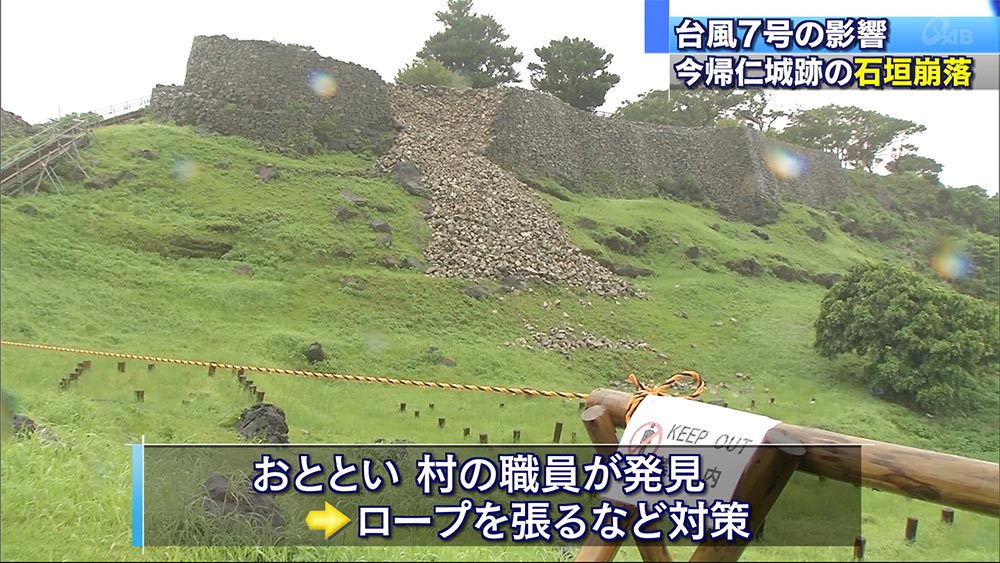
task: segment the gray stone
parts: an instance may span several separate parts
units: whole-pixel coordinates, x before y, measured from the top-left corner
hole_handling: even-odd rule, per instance
[[[403,260],[402,264],[404,268],[413,269],[423,272],[425,270],[425,266],[423,264],[420,260],[416,258],[411,256],[406,256]]]
[[[420,172],[412,162],[406,160],[402,160],[393,165],[392,172],[393,177],[404,189],[408,193],[415,196],[430,199],[433,194],[422,184]]]
[[[585,217],[580,217],[576,219],[576,224],[582,228],[589,230],[593,230],[598,227],[598,223],[592,219]]]
[[[16,208],[17,211],[25,214],[31,216],[37,216],[38,212],[37,208],[30,204],[22,204]]]
[[[257,403],[243,411],[236,425],[236,429],[238,433],[249,440],[266,443],[288,443],[288,428],[283,409],[269,403]]]
[[[201,505],[205,515],[210,521],[219,522],[232,518],[233,530],[239,531],[248,521],[258,532],[268,528],[275,529],[285,526],[285,520],[274,500],[273,495],[259,494],[253,491],[249,477],[241,481],[227,477],[219,473],[214,473],[207,478],[203,485],[201,496]]]
[[[811,275],[811,281],[828,289],[838,282],[842,279],[842,275],[835,273],[819,273]]]
[[[268,165],[264,165],[253,169],[259,180],[266,182],[270,181],[279,177],[280,173],[276,167]]]
[[[351,203],[359,207],[365,207],[368,203],[366,200],[349,190],[345,190],[340,191],[340,195],[345,199]]]
[[[487,297],[491,294],[491,290],[487,286],[477,284],[472,286],[466,287],[461,289],[461,292],[466,295],[472,297],[476,299],[483,299]]]
[[[763,271],[761,266],[754,257],[750,257],[743,259],[730,261],[726,263],[726,267],[735,272],[745,276],[751,276],[756,277],[761,275]]]
[[[156,160],[159,158],[157,154],[151,150],[147,149],[144,149],[131,153],[132,157],[138,158],[146,160]]]
[[[696,246],[692,246],[685,251],[685,255],[690,259],[697,259],[702,256],[702,251],[700,247]]]
[[[303,353],[307,359],[309,361],[313,363],[325,360],[327,356],[323,350],[321,344],[317,342],[313,342]]]
[[[50,430],[44,426],[37,423],[28,416],[21,414],[15,414],[11,419],[11,426],[14,437],[18,439],[28,439],[34,437],[42,441],[51,442],[55,443],[59,441],[58,437]]]
[[[370,225],[373,231],[381,233],[391,233],[392,229],[388,222],[381,218],[377,218],[372,221]]]
[[[357,212],[356,212],[349,208],[344,206],[341,206],[334,210],[334,215],[336,219],[342,222],[348,221],[358,216]]]
[[[815,241],[822,242],[826,241],[827,235],[825,230],[818,226],[814,226],[806,229],[806,234]]]
[[[767,241],[770,237],[767,233],[760,229],[755,227],[751,229],[751,233],[755,235],[763,240]]]
[[[236,275],[245,276],[254,276],[254,270],[251,265],[242,263],[234,266],[233,271]]]

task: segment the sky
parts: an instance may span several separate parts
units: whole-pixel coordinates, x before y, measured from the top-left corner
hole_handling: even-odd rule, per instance
[[[433,12],[445,9],[447,0],[284,0],[280,2],[256,0],[177,0],[155,6],[119,0],[6,0],[0,4],[0,106],[37,124],[65,113],[89,111],[148,96],[155,84],[182,84],[192,40],[197,35],[226,35],[232,38],[266,40],[310,46],[324,56],[356,63],[376,71],[388,82],[412,59],[429,36],[442,29]],[[945,166],[940,180],[952,187],[978,184],[994,195],[1000,187],[1000,97],[999,91],[817,91],[772,91],[773,103],[781,109],[809,108],[829,104],[854,105],[923,124],[927,130],[906,140]],[[529,88],[527,64],[538,59],[532,50],[564,36],[587,38],[614,55],[610,69],[622,79],[608,94],[603,110],[612,111],[649,90],[667,88],[670,72],[668,55],[644,53],[643,0],[475,0],[473,11],[494,16],[525,58],[519,65],[523,87]],[[934,8],[942,3],[918,3],[911,0],[841,0],[834,2],[779,0],[751,3],[740,0],[671,0],[671,16],[813,16],[817,17],[956,16],[992,16],[988,0],[949,0],[945,14]]]

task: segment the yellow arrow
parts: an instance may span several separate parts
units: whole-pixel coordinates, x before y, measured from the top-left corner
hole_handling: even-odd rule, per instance
[[[350,522],[350,518],[325,501],[325,510],[319,511],[310,511],[307,515],[305,520],[310,530],[321,530],[325,531],[325,539],[329,539],[334,534],[345,526]]]

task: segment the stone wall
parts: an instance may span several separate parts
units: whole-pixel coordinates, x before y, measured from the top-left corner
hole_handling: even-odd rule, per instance
[[[34,132],[34,128],[19,116],[13,113],[7,111],[0,108],[0,135],[5,136],[12,136],[17,137],[29,135]]]
[[[275,42],[231,39],[225,36],[199,36],[194,39],[187,66],[184,86],[156,86],[151,97],[151,109],[154,114],[184,124],[197,124],[219,133],[243,136],[289,151],[311,152],[321,145],[334,150],[385,150],[392,142],[394,131],[387,86],[377,73],[361,66],[320,56],[312,48]]]
[[[502,107],[493,122],[494,143],[489,153],[492,159],[518,173],[552,178],[574,191],[600,193],[614,197],[634,197],[658,193],[657,182],[665,180],[679,181],[690,174],[723,214],[761,224],[774,219],[782,199],[818,206],[826,205],[847,196],[847,180],[839,163],[833,155],[784,145],[746,128],[691,128],[663,126],[598,117],[571,107],[551,95],[518,88],[507,89]]]

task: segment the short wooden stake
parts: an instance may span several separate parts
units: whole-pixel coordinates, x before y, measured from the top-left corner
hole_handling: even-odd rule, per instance
[[[553,436],[553,443],[559,443],[561,438],[561,434],[563,426],[563,422],[556,422],[555,424]]]
[[[506,403],[499,403],[499,408],[504,408],[505,404]]]
[[[513,429],[513,442],[515,443],[519,443],[520,441],[521,436],[521,432],[519,429],[515,429],[514,431]]]
[[[216,366],[209,366],[208,373],[209,376],[214,376],[216,370]]]
[[[84,369],[90,369],[92,364],[91,365],[91,360],[86,360],[80,363]]]
[[[438,417],[438,425],[440,429],[446,428],[445,427],[446,423],[446,419],[442,417]]]
[[[415,418],[419,418],[420,416],[420,411],[418,410],[413,412],[415,413],[414,414]]]
[[[250,385],[248,388],[248,389],[252,395],[255,394],[256,394],[257,390],[256,386],[254,385]]]
[[[915,541],[916,537],[918,521],[917,519],[910,517],[912,518],[907,518],[905,532],[905,539],[909,542]]]
[[[256,394],[256,401],[259,403],[264,401],[265,393],[266,392],[261,391],[257,391]]]
[[[118,362],[118,372],[121,373],[125,373],[125,367],[126,363],[124,362]]]
[[[578,403],[579,410],[581,410],[581,411],[585,409],[586,403],[582,401]]]
[[[487,444],[488,442],[488,435],[486,434],[480,434],[479,437],[479,442],[482,444]]]
[[[463,430],[463,437],[469,437],[471,432],[471,430],[469,427],[465,427]]]
[[[430,403],[429,406],[429,410],[434,410],[435,403]]]
[[[854,542],[854,550],[853,555],[855,561],[863,561],[865,552],[866,541],[865,537],[860,535],[855,537]]]
[[[577,434],[576,432],[572,432],[571,435],[571,443],[576,443],[577,441]]]
[[[404,412],[406,411],[406,404],[405,402],[401,402],[399,405],[399,412],[403,413]]]
[[[151,372],[152,371],[154,370],[156,364],[150,363],[147,366],[147,370]]]
[[[952,524],[954,521],[954,510],[949,508],[944,508],[941,512],[941,522],[948,524]]]
[[[135,390],[135,397],[138,402],[144,402],[144,390]]]

